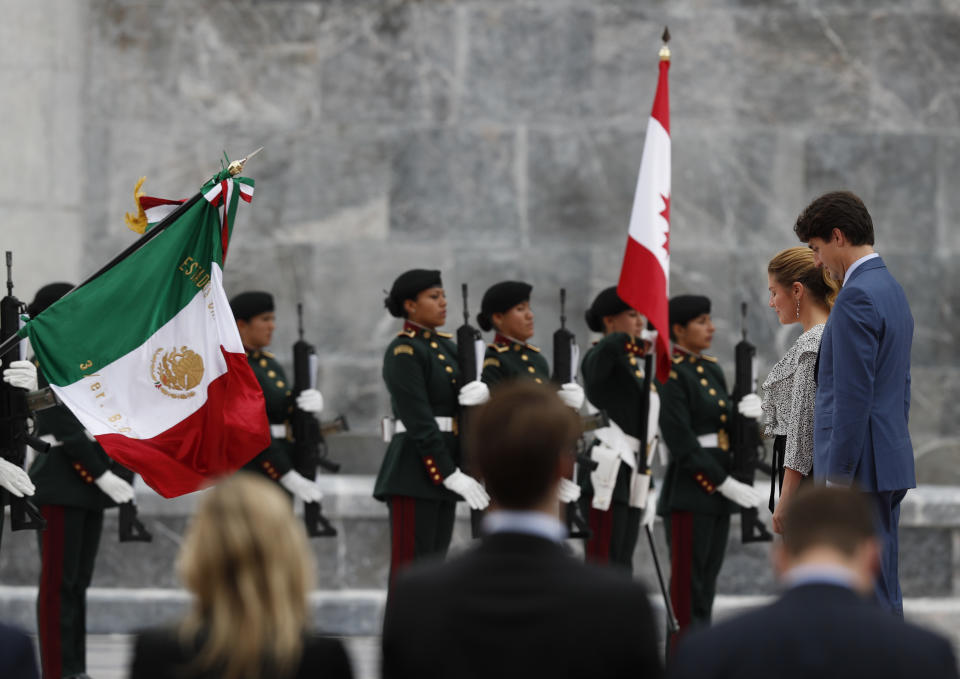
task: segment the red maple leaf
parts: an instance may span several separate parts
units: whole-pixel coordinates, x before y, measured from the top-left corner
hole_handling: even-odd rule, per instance
[[[664,242],[663,246],[665,251],[669,254],[669,240],[670,208],[670,197],[661,194],[661,197],[664,202],[665,206],[663,210],[660,214],[668,224],[668,228],[664,234]]]

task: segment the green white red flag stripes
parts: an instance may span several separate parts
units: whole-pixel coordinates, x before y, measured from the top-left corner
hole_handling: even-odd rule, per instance
[[[249,201],[253,181],[242,177],[228,177],[224,171],[200,189],[206,199],[195,200],[168,228],[118,263],[49,307],[20,331],[29,338],[44,374],[56,393],[113,458],[141,475],[148,484],[167,498],[197,490],[219,476],[233,472],[269,445],[269,429],[262,392],[247,361],[222,283],[222,266],[240,196]]]
[[[621,299],[646,317],[657,331],[657,377],[662,383],[668,378],[670,366],[669,323],[668,303],[669,295],[669,231],[671,188],[671,146],[669,128],[669,98],[668,81],[669,55],[660,60],[658,83],[651,116],[648,123],[630,221],[627,242],[617,292]]]

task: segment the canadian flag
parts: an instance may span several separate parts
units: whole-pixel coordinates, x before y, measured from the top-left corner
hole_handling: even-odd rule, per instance
[[[621,299],[646,317],[657,331],[657,379],[663,382],[668,378],[670,366],[669,321],[668,305],[669,293],[669,231],[671,184],[671,146],[669,130],[669,99],[668,86],[669,50],[662,49],[658,82],[651,115],[647,128],[640,168],[630,221],[628,237],[617,292]]]

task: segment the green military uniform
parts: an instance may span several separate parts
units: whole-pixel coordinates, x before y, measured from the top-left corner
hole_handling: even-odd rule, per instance
[[[374,497],[390,504],[392,535],[391,579],[399,567],[427,555],[445,555],[452,536],[455,506],[460,496],[443,486],[443,480],[461,465],[457,423],[460,374],[457,359],[457,348],[450,335],[421,327],[407,322],[401,332],[388,346],[384,356],[382,375],[390,395],[392,414],[406,431],[394,434],[388,445],[374,488]],[[442,418],[449,426],[439,424],[436,418]]]
[[[529,378],[540,384],[548,383],[550,378],[548,363],[537,347],[516,341],[497,333],[492,344],[488,344],[485,354],[481,378],[490,388],[506,380],[522,377]]]
[[[662,437],[670,452],[669,462],[663,482],[657,511],[665,520],[671,552],[671,598],[682,629],[692,622],[706,623],[710,621],[716,581],[723,561],[729,530],[729,515],[734,507],[716,489],[727,477],[732,464],[728,432],[733,415],[733,408],[723,373],[714,358],[704,355],[696,356],[676,347],[669,377],[661,390],[660,428]],[[717,440],[706,445],[697,438],[715,436]]]
[[[287,378],[283,369],[272,353],[263,350],[247,351],[247,359],[263,391],[268,419],[271,426],[271,444],[243,467],[247,470],[260,473],[276,481],[293,469],[293,444],[288,438],[288,422],[294,406],[291,390],[292,386]]]
[[[38,454],[28,473],[37,488],[32,499],[38,506],[47,523],[46,529],[38,534],[42,561],[37,603],[38,633],[44,677],[60,677],[85,673],[85,613],[86,591],[91,582],[102,529],[104,508],[117,506],[94,482],[108,470],[117,468],[100,446],[89,438],[83,426],[65,406],[59,405],[37,413],[37,435],[54,442],[46,454]],[[40,375],[41,388],[47,384]]]
[[[581,367],[587,399],[606,414],[625,434],[637,438],[641,435],[641,404],[644,383],[643,346],[628,333],[609,333],[590,348],[583,359]],[[637,472],[621,462],[609,510],[603,511],[591,507],[593,492],[589,469],[580,469],[581,501],[584,512],[589,514],[593,536],[585,546],[588,560],[603,563],[612,562],[632,571],[632,560],[639,533],[642,509],[629,506],[632,476]],[[655,421],[647,426],[656,427]]]

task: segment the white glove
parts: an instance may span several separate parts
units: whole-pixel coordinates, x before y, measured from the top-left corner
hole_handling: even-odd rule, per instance
[[[97,487],[115,502],[121,504],[134,500],[134,491],[132,485],[127,482],[112,472],[108,470],[95,480]]]
[[[456,493],[462,497],[473,510],[483,510],[489,505],[489,497],[482,485],[476,480],[460,471],[458,467],[454,472],[443,479],[443,485],[450,490]]]
[[[35,487],[26,472],[20,467],[5,459],[0,458],[0,486],[6,489],[13,495],[18,497],[31,496],[35,493]]]
[[[565,477],[561,479],[559,486],[558,493],[559,500],[563,503],[568,503],[577,501],[580,497],[581,493],[581,487]]]
[[[295,470],[291,470],[279,478],[281,485],[294,495],[306,503],[319,502],[323,496],[322,492],[317,484],[303,476]]]
[[[490,397],[489,386],[480,380],[474,380],[464,385],[459,392],[458,399],[460,406],[476,406],[487,402]]]
[[[654,524],[657,512],[656,508],[658,500],[658,492],[656,488],[650,488],[647,496],[646,505],[644,508],[641,520],[642,526],[652,528]]]
[[[717,491],[733,502],[745,508],[759,507],[765,499],[763,493],[751,486],[736,480],[733,477],[729,476],[717,487]]]
[[[12,386],[22,388],[32,392],[38,388],[37,374],[37,369],[33,362],[25,360],[18,360],[10,363],[10,367],[3,371],[3,380]]]
[[[762,399],[755,393],[750,393],[743,397],[738,404],[738,412],[746,418],[757,419],[762,416],[762,407],[761,409]]]
[[[563,403],[577,411],[579,411],[585,399],[584,390],[580,385],[574,382],[569,382],[562,385],[557,393]]]
[[[317,389],[304,389],[296,398],[296,404],[299,409],[305,412],[317,414],[323,410],[324,402],[322,395]]]

